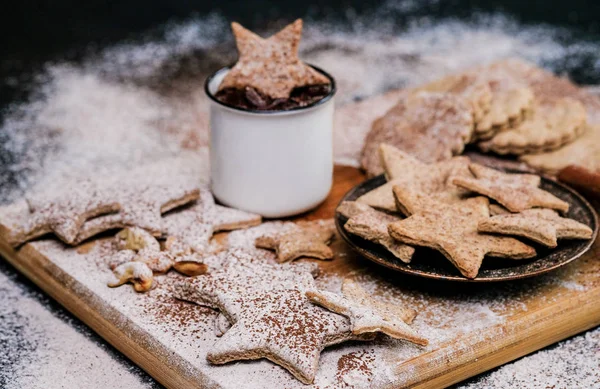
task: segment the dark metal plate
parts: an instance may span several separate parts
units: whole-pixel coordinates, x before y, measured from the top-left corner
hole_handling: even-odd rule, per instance
[[[522,240],[536,248],[538,255],[532,259],[524,260],[509,260],[497,258],[486,257],[477,277],[473,279],[468,279],[460,275],[457,269],[440,253],[431,249],[418,247],[410,264],[403,263],[381,246],[363,239],[347,232],[343,227],[347,219],[337,212],[335,216],[336,226],[341,236],[352,248],[363,256],[379,264],[401,272],[428,278],[467,282],[488,282],[520,279],[539,275],[561,267],[581,256],[590,249],[598,233],[598,218],[592,206],[580,195],[572,189],[564,185],[542,177],[541,188],[570,203],[570,209],[566,216],[590,226],[594,232],[591,240],[560,240],[557,248],[551,249],[533,243],[525,239]],[[365,181],[350,190],[341,201],[353,201],[365,193],[383,185],[386,181],[385,176],[381,175]]]

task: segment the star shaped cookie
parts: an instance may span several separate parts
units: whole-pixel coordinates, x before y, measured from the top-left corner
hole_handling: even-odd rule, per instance
[[[30,215],[22,226],[16,226],[9,239],[11,244],[16,247],[28,241],[52,232],[66,244],[73,244],[79,231],[84,223],[88,220],[98,216],[118,211],[120,207],[118,199],[107,190],[105,181],[82,180],[75,185],[69,185],[67,190],[63,188],[41,192],[27,197]]]
[[[298,223],[296,228],[288,232],[265,235],[258,237],[255,242],[256,247],[275,250],[279,262],[288,262],[303,256],[319,259],[329,259],[333,258],[333,252],[328,246],[334,236],[335,228],[332,220],[321,220],[310,222]]]
[[[457,177],[452,178],[451,182],[454,184],[469,190],[483,195],[495,200],[512,212],[518,212],[535,207],[556,209],[565,213],[569,208],[569,204],[546,191],[539,188],[541,180],[539,176],[528,174],[508,174],[476,164],[471,164],[469,167],[475,178]]]
[[[393,222],[400,220],[400,218],[383,212],[377,211],[367,205],[355,202],[345,201],[337,208],[337,212],[348,218],[344,226],[347,231],[364,239],[374,242],[383,246],[395,256],[405,263],[409,263],[414,252],[414,248],[398,242],[391,238],[388,232],[388,225]]]
[[[467,278],[475,278],[486,255],[497,257],[516,259],[532,258],[537,254],[533,248],[513,238],[493,236],[479,233],[478,228],[479,223],[489,218],[489,202],[487,198],[481,197],[474,197],[450,205],[424,199],[416,201],[419,207],[427,204],[425,208],[405,219],[389,225],[389,233],[393,238],[410,245],[430,247],[439,251]],[[395,194],[399,200],[411,207],[415,204],[414,193],[396,187]]]
[[[198,185],[187,175],[178,173],[176,169],[169,169],[166,163],[160,162],[149,166],[142,166],[124,174],[115,176],[112,184],[109,188],[121,206],[118,213],[97,217],[84,223],[74,242],[79,243],[107,230],[134,226],[142,228],[159,237],[162,231],[162,215],[167,212],[176,208],[192,202],[198,199],[200,194]]]
[[[176,237],[178,244],[182,244],[187,247],[181,248],[182,252],[188,247],[198,253],[204,252],[208,248],[212,234],[222,231],[227,231],[245,228],[260,224],[262,219],[259,215],[215,204],[214,198],[211,192],[205,189],[200,189],[200,198],[191,206],[181,210],[170,213],[164,216],[162,222],[162,232],[164,236]]]
[[[408,187],[441,201],[450,203],[461,199],[466,192],[451,183],[449,178],[457,176],[464,177],[473,177],[468,168],[469,159],[465,157],[455,157],[443,162],[428,164],[420,161],[406,153],[390,145],[380,144],[380,155],[389,182],[359,197],[357,202],[379,209],[392,212],[400,211],[405,215],[409,215],[408,211],[396,203],[392,190],[394,186]]]
[[[591,239],[593,231],[586,225],[571,219],[560,217],[557,212],[549,209],[530,209],[517,213],[510,213],[500,214],[492,217],[479,223],[478,227],[478,231],[508,235],[522,236],[552,248],[557,246],[557,239]]]
[[[422,337],[405,322],[406,313],[399,315],[399,308],[389,304],[385,304],[372,298],[355,283],[344,281],[344,290],[342,295],[326,291],[310,290],[306,292],[306,296],[314,303],[349,318],[352,324],[352,331],[356,335],[380,332],[397,339],[401,339],[424,346],[428,344],[428,340]]]
[[[273,99],[284,99],[289,98],[290,94],[294,88],[310,85],[329,84],[329,79],[309,66],[300,61],[298,57],[298,48],[302,31],[302,20],[298,19],[268,39],[264,39],[234,22],[232,28],[235,38],[239,56],[238,61],[225,77],[220,85],[218,90],[223,90],[228,88],[243,89],[248,87],[253,88]]]
[[[555,174],[570,165],[582,166],[592,172],[600,171],[600,125],[587,125],[582,136],[571,143],[553,151],[543,153],[523,155],[519,158],[532,167],[548,173]]]
[[[438,93],[420,92],[404,97],[382,117],[373,122],[372,128],[366,137],[361,158],[362,167],[366,170],[369,176],[373,176],[381,174],[383,170],[379,154],[379,146],[382,142],[396,147],[424,162],[431,163],[449,159],[453,156],[462,152],[466,143],[470,140],[474,126],[472,106],[461,97],[450,93]]]
[[[233,361],[266,358],[283,367],[304,383],[312,383],[317,370],[321,351],[327,346],[353,339],[371,339],[369,335],[353,335],[348,319],[311,304],[304,294],[308,290],[315,288],[313,276],[316,267],[308,264],[279,264],[266,263],[237,248],[228,252],[228,260],[222,267],[208,274],[181,281],[175,288],[175,297],[219,310],[232,325],[215,343],[207,355],[207,359],[213,364],[221,364]]]

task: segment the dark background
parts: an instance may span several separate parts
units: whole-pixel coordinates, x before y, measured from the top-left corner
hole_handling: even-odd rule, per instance
[[[85,1],[65,0],[23,0],[6,2],[0,8],[0,108],[10,101],[23,98],[27,91],[28,76],[40,68],[44,62],[54,59],[78,60],[88,51],[122,40],[135,39],[143,33],[151,33],[160,25],[170,21],[179,21],[216,12],[231,20],[237,20],[254,30],[275,20],[292,20],[299,16],[313,19],[334,21],[338,24],[349,23],[352,15],[364,15],[375,12],[381,5],[381,1],[340,0],[326,1],[277,1],[243,0],[202,1],[186,0],[89,0]],[[600,29],[600,2],[580,0],[552,1],[547,0],[525,1],[518,0],[488,1],[465,0],[433,1],[410,0],[419,6],[399,7],[393,16],[401,28],[409,19],[421,16],[468,19],[475,13],[490,13],[501,12],[524,24],[546,23],[559,27],[567,27],[570,32],[570,38],[597,40]],[[571,75],[576,81],[583,83],[597,83],[599,79],[585,71],[585,60],[580,68],[570,69]],[[356,12],[348,13],[349,8]],[[403,4],[406,0],[397,2]]]

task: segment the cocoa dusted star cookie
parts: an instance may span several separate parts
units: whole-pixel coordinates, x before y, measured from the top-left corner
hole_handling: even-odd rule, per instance
[[[382,117],[376,120],[366,138],[361,157],[361,164],[370,177],[383,173],[378,147],[382,143],[386,143],[398,148],[426,163],[431,163],[449,159],[453,156],[462,152],[466,143],[470,140],[473,131],[474,123],[471,105],[461,97],[450,93],[438,93],[420,92],[404,97]]]
[[[359,197],[356,202],[387,211],[394,212],[399,211],[405,215],[410,215],[406,209],[396,203],[392,190],[393,186],[410,187],[417,191],[441,201],[450,203],[459,200],[464,197],[465,191],[451,183],[449,179],[456,176],[465,177],[473,177],[468,168],[469,164],[469,159],[465,157],[454,157],[446,161],[430,164],[425,163],[418,160],[407,153],[387,144],[381,144],[380,149],[380,156],[389,182]]]
[[[590,239],[593,233],[592,229],[586,225],[571,219],[560,217],[556,211],[549,209],[531,209],[516,213],[505,213],[496,215],[479,223],[478,230],[482,232],[521,236],[552,248],[557,246],[557,239]]]
[[[237,89],[252,88],[272,99],[287,99],[295,88],[311,85],[328,84],[330,80],[298,59],[298,48],[301,37],[303,23],[300,18],[274,35],[266,39],[262,38],[235,22],[231,25],[234,34],[239,55],[238,61],[225,77],[219,87],[220,91],[230,88]]]
[[[470,198],[450,205],[441,203],[423,198],[415,198],[415,192],[396,187],[394,192],[399,201],[403,203],[409,209],[421,209],[407,218],[389,225],[389,233],[393,238],[410,245],[429,247],[439,251],[467,278],[475,278],[486,255],[505,258],[518,259],[533,258],[537,252],[531,247],[513,238],[496,236],[478,233],[478,227],[479,223],[489,218],[489,202],[487,198],[481,197]]]
[[[326,291],[314,290],[307,291],[306,295],[312,302],[349,318],[352,324],[352,332],[356,335],[381,332],[393,338],[401,339],[424,346],[428,344],[428,340],[421,336],[404,321],[410,319],[409,314],[400,314],[399,309],[394,306],[380,302],[372,298],[353,281],[345,281],[342,295]]]
[[[267,263],[242,250],[234,249],[227,253],[227,262],[219,269],[204,275],[183,280],[175,288],[175,297],[219,310],[232,326],[219,325],[220,331],[226,330],[207,354],[208,361],[214,364],[222,364],[238,360],[268,359],[286,369],[298,379],[307,384],[313,382],[318,366],[321,351],[328,346],[354,339],[372,339],[371,335],[354,335],[348,319],[313,304],[305,296],[305,291],[315,289],[313,275],[316,267],[309,264],[279,264]]]
[[[325,260],[333,258],[333,252],[328,246],[334,236],[335,228],[332,220],[319,220],[310,222],[303,222],[296,224],[296,228],[291,231],[260,236],[255,241],[256,247],[275,250],[279,262],[286,262],[291,261],[300,257],[308,257]]]
[[[512,212],[517,212],[536,207],[543,208],[550,208],[565,212],[569,209],[569,204],[546,191],[539,188],[541,179],[538,175],[524,174],[510,174],[502,172],[476,164],[471,164],[469,167],[475,178],[456,177],[452,178],[451,182],[456,185],[488,197],[495,200]]]

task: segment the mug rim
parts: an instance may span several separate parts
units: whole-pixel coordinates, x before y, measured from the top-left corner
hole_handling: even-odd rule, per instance
[[[210,91],[210,85],[216,76],[222,72],[231,69],[233,65],[226,66],[219,69],[209,76],[207,78],[204,85],[205,94],[215,103],[232,110],[245,113],[261,115],[278,115],[296,113],[322,105],[332,99],[337,91],[335,79],[328,73],[319,67],[306,63],[309,66],[329,79],[330,85],[331,87],[329,93],[319,100],[305,106],[300,106],[285,110],[269,110],[247,109],[241,108],[218,100]]]

